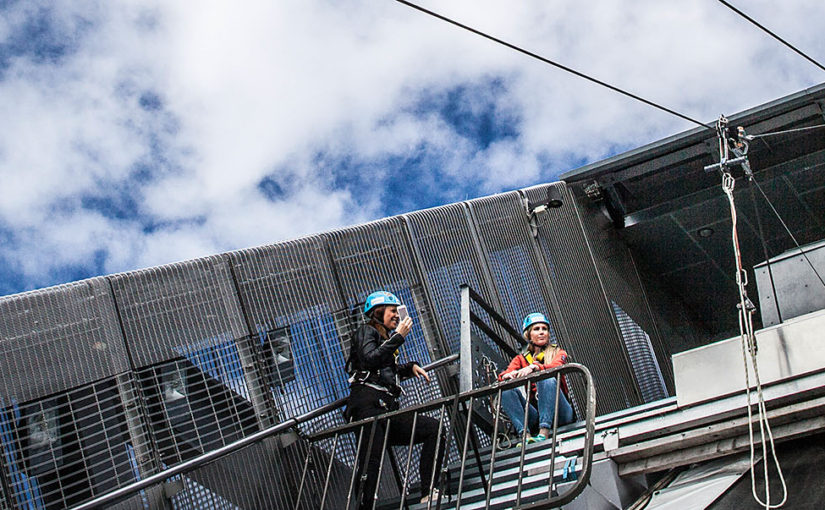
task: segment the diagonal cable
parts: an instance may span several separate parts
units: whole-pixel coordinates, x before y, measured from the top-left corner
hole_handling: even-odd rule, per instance
[[[518,46],[461,23],[445,16],[432,11],[406,0],[396,0],[397,2],[480,36],[562,70],[623,95],[703,127],[708,129],[713,127],[671,109],[658,104],[627,91],[559,63],[551,60]]]
[[[775,207],[754,177],[751,181],[760,193],[791,239],[796,247],[800,252],[823,286],[825,288],[825,281],[817,269],[808,257],[806,252],[800,245],[796,238]]]
[[[824,66],[773,32],[750,17],[743,12],[724,0],[717,0],[721,3],[774,38],[824,71],[825,71],[825,66]]]

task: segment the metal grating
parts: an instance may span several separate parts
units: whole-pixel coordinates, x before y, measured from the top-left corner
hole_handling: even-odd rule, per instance
[[[659,370],[659,377],[664,376],[666,388],[662,398],[668,397],[668,390],[673,393],[673,376],[670,360],[670,355],[664,344],[650,307],[648,298],[630,251],[622,240],[618,231],[611,227],[609,217],[599,209],[599,205],[584,197],[580,197],[577,201],[582,223],[593,251],[594,259],[601,283],[607,298],[611,300],[612,312],[618,306],[638,322],[637,326],[650,335],[648,342],[652,349],[651,354],[655,356],[656,366],[664,366],[663,373]],[[637,371],[633,357],[629,359],[641,392],[642,388],[658,384],[658,381],[647,381],[647,376],[656,379],[655,372]],[[627,343],[627,333],[619,320],[622,337]]]
[[[573,360],[590,368],[600,393],[598,414],[605,414],[641,404],[641,397],[630,369],[625,350],[612,312],[609,308],[599,275],[596,269],[588,242],[585,236],[575,200],[563,182],[550,185],[557,187],[563,200],[562,207],[548,209],[537,216],[536,223],[536,237],[542,253],[552,265],[552,278],[561,313],[566,322],[569,338],[562,346],[571,356]],[[523,191],[530,201],[539,202],[547,196],[547,186],[537,186]]]
[[[116,378],[109,378],[53,396],[23,403],[0,401],[0,443],[11,501],[19,508],[64,508],[134,481],[140,476],[133,451],[145,449],[149,438],[144,434],[135,434],[129,427],[128,407],[137,403],[123,401],[124,394]]]
[[[653,349],[650,338],[646,331],[618,305],[613,301],[611,301],[614,313],[618,322],[629,358],[640,387],[640,391],[645,403],[667,398],[668,394],[663,375]]]
[[[0,298],[0,399],[23,402],[36,399],[126,371],[129,367],[122,336],[115,313],[111,292],[105,278],[95,278],[79,282]]]
[[[459,353],[460,337],[460,285],[465,283],[477,291],[485,300],[498,308],[499,301],[482,259],[468,219],[466,205],[460,203],[412,213],[405,216],[409,225],[413,243],[423,267],[424,277],[433,297],[435,313],[444,335],[450,353]],[[474,307],[472,311],[482,317],[488,315],[479,307]],[[477,331],[477,336],[482,339],[483,333]]]

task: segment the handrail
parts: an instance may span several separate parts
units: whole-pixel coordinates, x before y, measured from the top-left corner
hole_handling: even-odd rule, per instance
[[[526,345],[527,343],[523,337],[519,334],[517,330],[510,325],[508,321],[497,312],[471,287],[465,284],[464,283],[461,287],[462,292],[465,287],[468,289],[470,298],[480,306],[502,327],[517,341],[519,345]]]
[[[537,372],[526,377],[495,383],[485,387],[470,390],[452,396],[444,397],[416,405],[331,428],[308,436],[309,441],[314,442],[330,438],[337,438],[344,434],[360,430],[376,430],[371,425],[381,422],[388,423],[393,418],[411,414],[417,416],[429,411],[450,407],[457,411],[460,402],[465,404],[468,409],[472,409],[472,402],[494,395],[499,396],[496,414],[500,412],[501,393],[506,390],[525,386],[552,377],[556,377],[557,403],[561,376],[572,372],[579,372],[584,376],[587,395],[585,426],[585,442],[583,448],[581,473],[575,483],[568,491],[554,497],[549,490],[547,499],[516,508],[549,508],[567,504],[580,494],[589,481],[592,465],[592,459],[595,437],[595,389],[591,373],[585,366],[573,362],[562,366]],[[467,452],[467,432],[465,432],[464,445],[461,454],[462,474]],[[552,432],[552,446],[556,443],[558,411],[556,412]],[[469,431],[473,413],[468,411],[466,429]],[[494,481],[490,478],[489,483],[483,482],[489,494]],[[451,429],[455,424],[455,410],[451,422]],[[550,471],[551,481],[555,467],[551,465]],[[522,469],[523,467],[524,446],[522,446]],[[495,456],[491,454],[491,463],[495,461]],[[522,444],[526,445],[526,441],[522,437]],[[350,493],[355,488],[351,484]],[[442,420],[445,414],[441,411]]]
[[[311,411],[288,419],[273,426],[249,435],[243,438],[154,474],[143,479],[102,495],[72,508],[71,510],[90,510],[121,499],[166,479],[218,459],[259,441],[284,431],[312,419],[345,406],[348,398],[342,398]],[[432,370],[453,362],[459,359],[459,354],[452,354],[422,367],[426,370]]]

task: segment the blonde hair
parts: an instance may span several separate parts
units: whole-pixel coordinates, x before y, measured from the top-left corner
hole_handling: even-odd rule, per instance
[[[544,352],[544,362],[547,363],[552,359],[560,348],[557,344],[553,344],[553,343],[548,336],[548,341],[545,347],[540,352]],[[533,352],[533,345],[530,339],[530,334],[535,326],[539,324],[545,324],[543,323],[535,323],[523,332],[523,336],[528,343],[528,350],[533,353],[534,357],[538,356],[539,352]]]

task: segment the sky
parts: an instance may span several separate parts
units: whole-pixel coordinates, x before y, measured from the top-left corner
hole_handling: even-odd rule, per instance
[[[695,127],[689,122],[634,101],[390,0],[173,1],[0,0],[0,295],[281,241],[411,211],[557,180],[562,173]],[[420,5],[706,123],[824,82],[825,73],[714,0],[557,1],[421,0]],[[825,6],[821,0],[738,0],[735,5],[815,59],[825,62],[825,39],[820,35]]]

